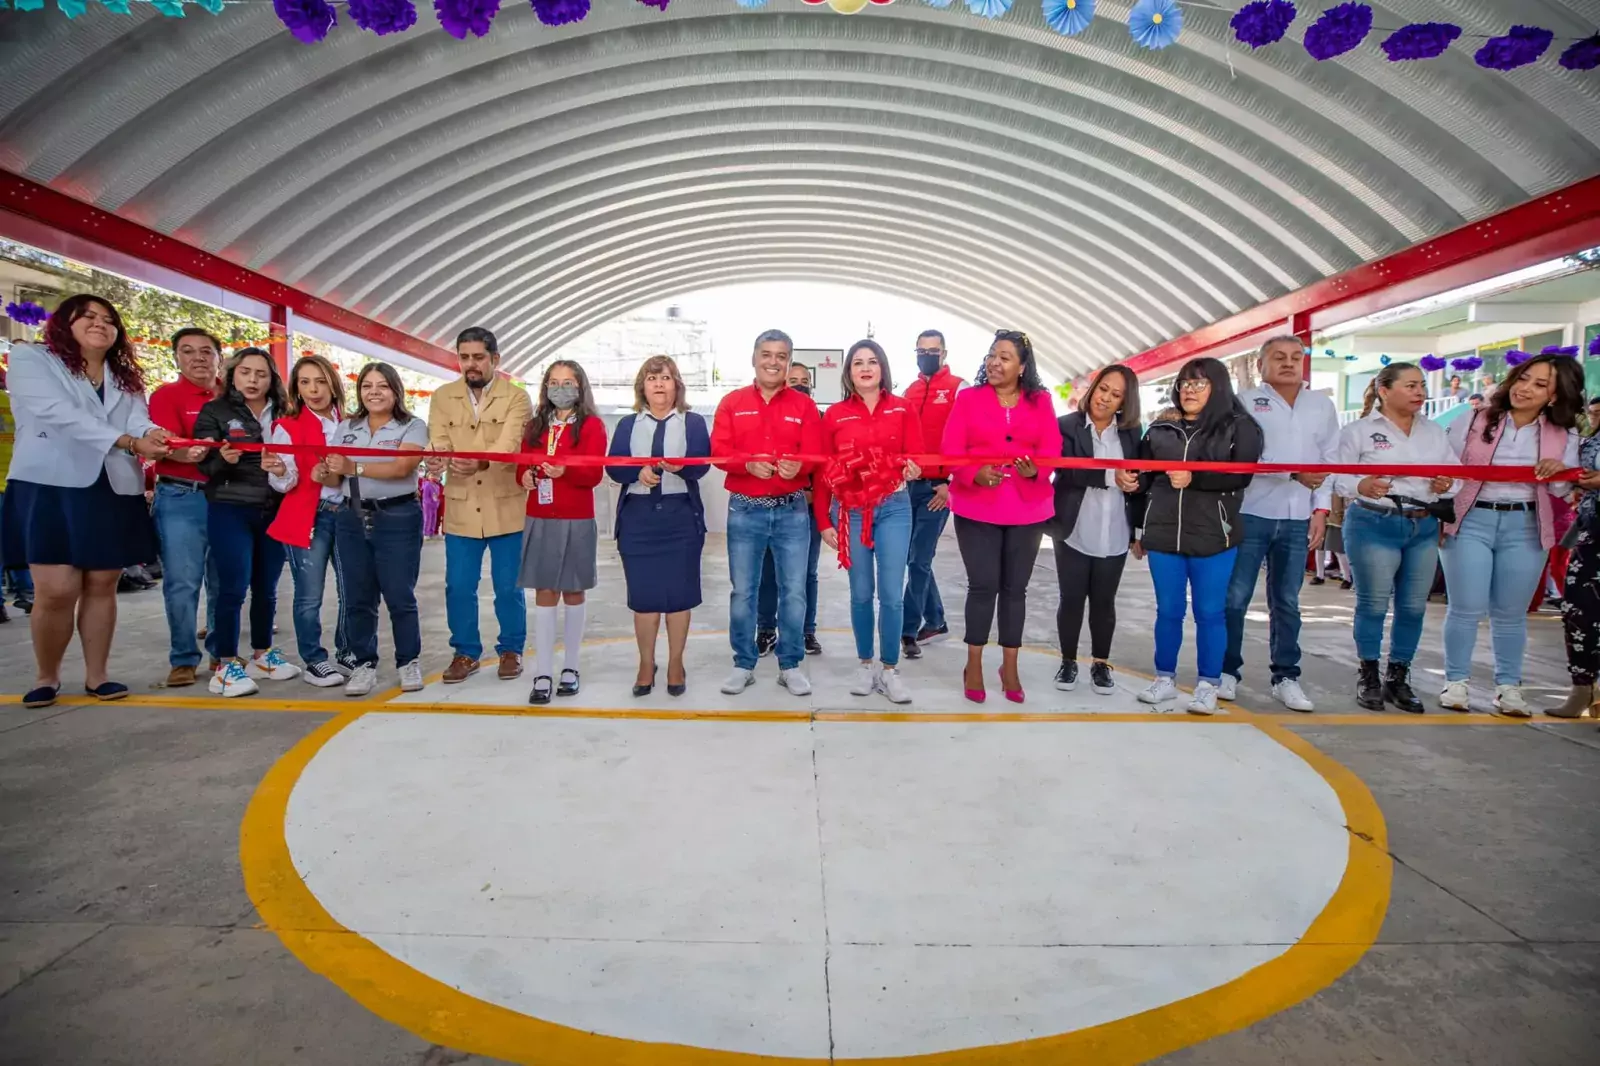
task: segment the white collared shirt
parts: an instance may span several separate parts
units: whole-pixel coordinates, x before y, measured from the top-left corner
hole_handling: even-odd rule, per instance
[[[664,421],[666,425],[663,443],[663,457],[668,459],[686,456],[686,419],[683,413],[675,410],[671,411],[666,418],[658,421],[647,409],[636,413],[629,442],[629,455],[639,457],[651,455],[656,427]],[[661,470],[660,488],[664,495],[688,493],[688,482],[680,474]],[[653,490],[637,481],[628,485],[625,491],[631,494],[649,495]]]
[[[1543,420],[1538,418],[1519,429],[1507,414],[1489,465],[1533,467],[1539,462],[1539,447]],[[1533,482],[1484,482],[1474,502],[1496,503],[1505,502],[1531,502],[1537,497]],[[1486,417],[1476,419],[1463,413],[1450,425],[1447,436],[1458,459],[1464,454],[1474,422],[1478,435],[1483,432]],[[1565,467],[1577,467],[1580,441],[1576,432],[1568,430],[1561,460]],[[1572,482],[1550,482],[1547,487],[1556,495],[1565,496],[1571,493]]]
[[[1107,558],[1126,554],[1131,540],[1127,517],[1125,495],[1115,484],[1115,471],[1108,469],[1105,473],[1105,487],[1086,488],[1074,527],[1066,542],[1068,547],[1085,555],[1100,558]],[[1124,459],[1117,423],[1114,419],[1102,433],[1090,421],[1085,425],[1093,442],[1093,459]]]
[[[1405,433],[1375,409],[1372,413],[1343,427],[1337,461],[1341,464],[1372,466],[1371,476],[1383,477],[1386,466],[1417,464],[1451,466],[1460,465],[1444,428],[1419,414],[1415,417],[1410,434]],[[1391,485],[1391,494],[1426,502],[1453,495],[1460,487],[1459,479],[1444,493],[1431,492],[1429,478],[1395,477]],[[1339,495],[1387,509],[1396,507],[1392,499],[1370,500],[1359,496],[1357,487],[1365,475],[1339,474],[1333,476],[1333,491]]]
[[[1264,384],[1239,393],[1239,399],[1261,428],[1264,445],[1260,463],[1334,463],[1339,450],[1341,428],[1332,399],[1303,386],[1292,407],[1272,386]],[[1333,493],[1332,478],[1327,479],[1314,491],[1286,474],[1257,474],[1245,490],[1241,506],[1243,513],[1267,519],[1308,520],[1313,510],[1329,509]]]
[[[279,453],[286,467],[284,476],[268,473],[269,486],[279,493],[288,493],[298,482],[296,456],[291,453]],[[343,484],[334,486],[322,485],[319,499],[336,503],[345,496]],[[276,444],[289,444],[293,443],[288,431],[280,422],[272,426],[268,440]],[[325,441],[332,441],[338,424],[337,420],[317,415],[323,431]]]
[[[495,382],[495,376],[491,374],[490,378],[482,390],[475,390],[468,384],[467,389],[469,401],[472,408],[474,421],[479,420],[481,405],[486,400],[488,391],[492,388]]]

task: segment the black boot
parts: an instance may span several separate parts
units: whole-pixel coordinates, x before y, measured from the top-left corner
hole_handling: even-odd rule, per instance
[[[1378,660],[1361,660],[1359,664],[1357,700],[1358,705],[1369,710],[1382,710],[1384,705],[1384,691],[1380,676]]]
[[[1389,661],[1383,689],[1383,698],[1407,713],[1422,714],[1425,706],[1412,689],[1410,682],[1410,663],[1400,663]]]

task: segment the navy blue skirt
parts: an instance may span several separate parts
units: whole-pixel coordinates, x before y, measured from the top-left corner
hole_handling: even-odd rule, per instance
[[[89,487],[71,488],[10,479],[4,492],[3,544],[0,548],[7,566],[19,567],[25,564],[66,565],[81,570],[117,570],[154,561],[159,553],[154,528],[145,495],[121,495],[112,490],[103,468],[97,481]]]
[[[635,613],[672,613],[691,610],[701,604],[701,557],[706,536],[700,517],[687,493],[664,495],[656,499],[635,493],[621,508],[617,527],[617,540],[625,575],[628,608]]]

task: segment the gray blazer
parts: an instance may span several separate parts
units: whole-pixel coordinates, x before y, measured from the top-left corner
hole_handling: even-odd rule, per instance
[[[127,496],[144,492],[144,475],[138,459],[115,449],[116,440],[124,434],[140,438],[153,426],[143,394],[124,392],[109,371],[105,379],[105,398],[103,402],[86,378],[71,375],[63,362],[40,344],[24,343],[11,347],[7,384],[17,430],[8,479],[64,487],[89,487],[104,468],[113,491]]]

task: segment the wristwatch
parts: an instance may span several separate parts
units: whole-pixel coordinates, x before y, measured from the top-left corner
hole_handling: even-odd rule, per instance
[[[355,475],[358,477],[364,477],[364,463],[359,462],[355,464]]]

